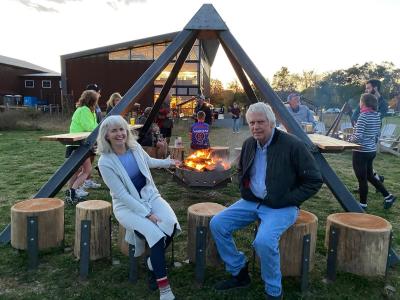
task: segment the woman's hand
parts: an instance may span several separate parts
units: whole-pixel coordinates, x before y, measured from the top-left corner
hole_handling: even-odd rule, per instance
[[[173,167],[177,167],[181,165],[181,161],[175,159],[171,159],[171,166]]]
[[[157,224],[157,222],[161,222],[161,218],[160,220],[155,214],[151,214],[146,217],[147,218],[155,224]]]

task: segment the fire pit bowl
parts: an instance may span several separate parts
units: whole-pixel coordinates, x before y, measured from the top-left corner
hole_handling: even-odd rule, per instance
[[[190,187],[214,187],[225,182],[231,182],[231,169],[223,170],[217,170],[200,172],[179,167],[178,166],[175,170],[174,176],[181,180],[185,184]]]

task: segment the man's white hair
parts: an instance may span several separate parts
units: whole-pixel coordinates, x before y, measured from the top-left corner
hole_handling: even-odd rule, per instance
[[[271,107],[267,104],[263,102],[256,102],[258,103],[251,104],[248,109],[246,113],[246,119],[248,122],[248,115],[249,113],[260,112],[265,114],[266,118],[273,126],[274,128],[276,125],[276,119]]]

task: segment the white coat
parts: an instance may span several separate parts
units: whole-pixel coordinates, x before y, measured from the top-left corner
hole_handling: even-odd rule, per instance
[[[135,147],[127,151],[132,151],[141,172],[146,178],[146,184],[142,189],[140,194],[136,189],[123,166],[115,153],[102,154],[99,160],[98,164],[104,181],[110,190],[113,204],[113,211],[115,216],[119,222],[126,230],[125,240],[130,244],[135,245],[135,256],[140,256],[145,250],[145,242],[134,233],[134,229],[144,235],[148,244],[151,247],[161,239],[167,235],[171,236],[176,225],[177,233],[180,233],[181,229],[176,216],[169,204],[162,198],[154,183],[150,170],[150,168],[161,167],[169,167],[172,161],[171,159],[154,159],[149,156],[138,143],[135,143]],[[156,224],[151,221],[146,217],[150,212],[155,214],[161,221]]]

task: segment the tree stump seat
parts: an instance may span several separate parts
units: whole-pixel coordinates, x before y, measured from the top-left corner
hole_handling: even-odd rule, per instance
[[[172,146],[168,146],[168,150],[172,159],[177,159],[175,160],[183,161],[184,159],[184,147],[182,146],[178,147]]]
[[[199,203],[189,206],[187,211],[188,229],[187,253],[189,261],[195,263],[196,261],[196,234],[198,226],[202,226],[206,228],[206,249],[205,253],[207,265],[213,265],[220,264],[221,261],[212,236],[209,228],[209,224],[212,217],[227,207],[217,203],[207,202],[203,203]]]
[[[96,260],[102,258],[111,256],[111,204],[110,202],[99,200],[87,200],[76,205],[75,232],[74,255],[80,257],[81,226],[81,220],[91,220],[90,233],[90,260]]]
[[[325,246],[328,248],[331,229],[332,226],[338,230],[337,235],[336,268],[338,270],[364,276],[372,276],[385,275],[390,242],[390,238],[392,226],[388,221],[378,216],[362,213],[336,213],[328,216],[326,226]]]
[[[26,250],[27,248],[27,217],[36,216],[38,225],[38,249],[41,250],[62,246],[64,238],[64,201],[56,198],[39,198],[35,199],[25,200],[15,204],[11,207],[11,244],[15,249]]]

